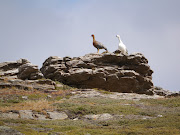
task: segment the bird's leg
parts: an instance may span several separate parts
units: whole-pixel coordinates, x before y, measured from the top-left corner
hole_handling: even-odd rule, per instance
[[[98,52],[96,53],[99,53],[99,48],[98,50],[97,48]]]

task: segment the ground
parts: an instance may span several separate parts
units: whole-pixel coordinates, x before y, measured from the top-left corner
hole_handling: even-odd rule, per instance
[[[150,96],[134,94],[121,94],[99,90],[77,90],[73,88],[63,85],[59,85],[56,89],[58,91],[53,91],[49,93],[44,93],[46,92],[35,90],[25,90],[14,88],[6,88],[0,89],[0,110],[2,114],[9,111],[30,110],[44,114],[46,114],[46,111],[61,111],[65,112],[68,116],[68,118],[63,120],[40,120],[22,119],[18,119],[0,118],[0,134],[8,135],[15,134],[19,135],[23,134],[28,135],[101,135],[99,134],[108,135],[172,135],[180,135],[180,97],[168,98],[157,96]],[[111,118],[106,118],[98,119],[96,116],[101,114],[108,114],[112,116]]]

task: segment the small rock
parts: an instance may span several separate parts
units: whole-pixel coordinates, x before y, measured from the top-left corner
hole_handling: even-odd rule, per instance
[[[73,95],[77,93],[75,92],[71,92],[72,95],[73,93]]]
[[[22,96],[22,99],[27,100],[29,98],[26,96]]]
[[[93,114],[82,116],[85,118],[91,120],[102,120],[100,121],[108,120],[113,118],[113,116],[107,113],[103,113],[105,114],[99,114],[95,115]]]
[[[97,120],[99,116],[97,115],[89,114],[91,115],[87,115],[83,116],[83,118],[91,120]]]
[[[130,106],[132,104],[122,104],[125,106]]]
[[[59,88],[63,87],[63,84],[56,84],[56,87],[61,87]]]
[[[19,118],[19,114],[11,112],[7,113],[2,113],[1,112],[0,117],[4,118],[17,119]]]
[[[47,98],[52,98],[52,96],[51,95],[47,95]]]
[[[163,117],[163,115],[157,115],[157,117]]]
[[[78,120],[78,118],[74,118],[73,120]]]
[[[122,52],[120,50],[116,50],[112,53],[116,54],[120,54]]]
[[[101,114],[98,119],[103,121],[106,120],[112,119],[114,117],[110,114],[106,113],[102,114]]]
[[[38,120],[48,120],[45,115],[39,114],[33,114],[34,118]]]
[[[66,119],[67,117],[68,119],[68,115],[66,113],[62,112],[59,112],[55,111],[53,112],[47,112],[47,114],[48,114],[50,119],[57,120],[57,119],[62,120]]]
[[[32,110],[20,110],[19,112],[20,118],[25,119],[34,119]]]

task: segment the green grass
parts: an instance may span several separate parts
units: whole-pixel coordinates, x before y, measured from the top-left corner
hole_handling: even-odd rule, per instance
[[[46,99],[47,98],[47,94],[43,94],[41,93],[39,94],[32,94],[28,96],[28,100],[37,100]]]
[[[7,126],[17,130],[26,135],[52,135],[56,134],[77,135],[87,135],[85,134],[98,135],[102,134],[105,135],[180,135],[180,97],[173,98],[157,99],[143,99],[139,101],[131,100],[121,100],[106,98],[95,97],[91,98],[64,99],[59,102],[59,100],[63,97],[58,95],[50,100],[55,100],[52,106],[56,106],[59,111],[63,111],[67,113],[70,118],[74,118],[79,117],[78,120],[65,119],[67,120],[50,120],[44,121],[20,119],[4,119],[0,118],[0,126]],[[88,114],[101,114],[104,113],[108,113],[114,115],[125,115],[123,116],[131,115],[135,115],[150,116],[153,118],[144,120],[142,119],[130,119],[118,117],[114,119],[103,121],[82,119],[81,115],[82,116]],[[6,96],[7,100],[0,100],[0,105],[5,107],[11,105],[18,104],[16,103],[25,101],[19,97],[22,97],[18,95],[13,95],[11,96]],[[39,100],[47,98],[47,94],[28,94],[28,100]],[[156,117],[161,114],[164,117]]]
[[[101,93],[104,94],[112,94],[112,92],[104,90],[98,89],[99,88],[94,88],[94,90],[96,90]]]
[[[180,119],[175,116],[169,116],[165,118],[160,118],[149,120],[123,120],[119,119],[111,121],[102,122],[96,121],[95,122],[89,121],[91,122],[80,120],[76,121],[70,120],[66,120],[46,121],[39,121],[33,122],[25,120],[23,120],[27,122],[17,121],[19,120],[11,121],[11,125],[13,123],[16,123],[11,127],[17,130],[26,135],[35,134],[44,134],[42,135],[57,133],[61,134],[74,135],[83,135],[88,133],[94,135],[92,134],[115,135],[120,135],[118,134],[127,135],[147,135],[145,134],[152,135],[171,135],[169,134],[178,135],[180,132],[180,127],[179,123]],[[39,131],[33,128],[40,128],[40,131]],[[2,122],[8,124],[6,120]]]
[[[16,95],[12,95],[10,96],[6,96],[8,97],[2,96],[2,98],[0,100],[0,107],[4,107],[14,105],[12,104],[16,104],[22,102],[23,102],[23,100],[21,96]]]
[[[145,106],[143,107],[141,107],[141,111],[138,113],[142,115],[155,116],[159,115],[159,114],[164,116],[171,115],[175,115],[180,116],[180,97],[175,97],[177,98],[173,98],[157,99],[144,99],[139,102],[143,102]]]
[[[174,107],[180,107],[180,97],[173,97],[175,98],[171,98],[159,99],[143,99],[140,101],[145,102],[148,104],[153,105],[161,105],[167,107],[173,108]]]
[[[56,85],[55,89],[58,90],[74,90],[75,88],[64,84],[58,81],[55,81]],[[57,84],[61,84],[62,86],[63,87],[58,87]]]
[[[136,107],[132,106],[128,106],[120,105],[125,101],[121,100],[112,99],[102,98],[81,98],[79,99],[67,99],[65,102],[61,103],[54,104],[54,106],[56,106],[59,111],[67,110],[68,111],[73,115],[78,115],[80,116],[88,114],[100,114],[104,113],[117,114],[121,115],[122,114],[138,114],[139,110]],[[127,101],[128,103],[130,102],[128,101]]]

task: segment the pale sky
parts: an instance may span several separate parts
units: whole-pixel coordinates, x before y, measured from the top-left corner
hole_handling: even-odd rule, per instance
[[[92,39],[91,34],[94,34],[97,40],[103,43],[111,53],[112,52],[117,49],[118,41],[116,37],[117,33],[121,36],[122,40],[127,47],[129,53],[139,52],[144,54],[149,61],[149,64],[154,72],[153,75],[153,81],[155,86],[159,86],[172,91],[180,91],[180,28],[180,0],[0,0],[0,62],[11,61],[15,61],[21,58],[27,59],[32,63],[38,65],[40,69],[43,62],[50,56],[57,56],[62,57],[69,56],[73,57],[82,56],[89,53],[95,53],[97,50],[92,45]]]

